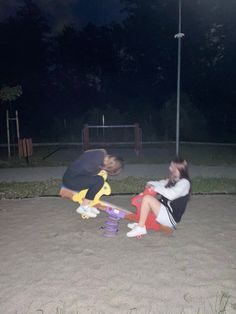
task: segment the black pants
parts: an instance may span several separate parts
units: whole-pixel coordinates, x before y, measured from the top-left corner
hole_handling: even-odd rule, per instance
[[[78,176],[72,179],[63,178],[63,183],[67,188],[78,192],[85,189],[89,189],[85,197],[86,199],[93,200],[104,184],[104,178],[101,176],[97,175],[95,176]]]

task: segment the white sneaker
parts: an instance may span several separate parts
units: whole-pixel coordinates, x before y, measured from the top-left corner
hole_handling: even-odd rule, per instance
[[[83,205],[79,206],[76,210],[76,212],[82,215],[87,215],[89,217],[94,218],[98,215],[94,213],[90,210],[90,207],[86,206],[81,206]]]
[[[96,214],[96,215],[100,213],[100,212],[97,208],[93,207],[91,207],[89,206],[90,211],[95,214]]]
[[[132,230],[127,233],[127,237],[135,237],[147,234],[146,227],[144,226],[145,227],[141,227],[138,225],[136,226],[132,229]]]
[[[129,223],[127,226],[128,228],[133,229],[139,224],[137,223]]]

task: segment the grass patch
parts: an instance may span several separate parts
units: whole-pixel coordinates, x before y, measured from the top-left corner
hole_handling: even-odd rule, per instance
[[[39,182],[14,182],[10,183],[6,182],[0,183],[0,199],[8,199],[27,198],[49,196],[57,196],[59,191],[61,180],[49,180],[51,181]],[[193,179],[193,194],[203,193],[225,193],[236,194],[236,179],[220,178],[206,178],[198,177]],[[146,182],[152,179],[148,177],[128,177],[121,180],[109,180],[113,194],[120,194],[124,193],[131,194],[136,194],[140,193],[144,189]]]
[[[213,301],[207,300],[205,305],[202,307],[198,309],[197,314],[224,314],[231,313],[231,310],[234,309],[235,305],[235,304],[230,303],[230,295],[227,293],[222,291],[221,293],[217,294],[217,295]]]
[[[236,165],[236,146],[218,145],[180,144],[180,155],[189,161],[190,164],[199,165]],[[137,163],[146,164],[155,164],[168,163],[175,155],[175,145],[172,143],[160,143],[162,144],[148,145],[144,145],[138,156],[137,156],[132,148],[107,148],[108,153],[121,155],[127,164],[133,164]],[[66,166],[80,155],[82,151],[81,147],[65,146],[47,146],[45,147],[35,147],[33,154],[29,159],[31,167],[48,166]],[[7,153],[6,149],[0,148],[0,168],[15,167],[26,167],[28,166],[24,158],[19,159],[16,150],[11,159],[7,159]]]
[[[211,146],[205,145],[197,145],[184,144],[180,145],[180,154],[187,160],[192,164],[197,165],[210,165],[214,166],[221,165],[235,165],[236,163],[236,146],[212,145]]]

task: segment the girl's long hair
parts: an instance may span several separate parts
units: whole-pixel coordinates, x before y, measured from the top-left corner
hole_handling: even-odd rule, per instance
[[[177,178],[171,174],[170,175],[169,179],[166,185],[166,187],[170,187],[175,185],[177,183],[178,179],[182,179],[183,178],[187,179],[190,183],[191,186],[191,180],[189,174],[188,168],[188,164],[187,161],[181,158],[175,158],[170,161],[173,162],[177,168],[180,174],[180,176],[181,177]]]

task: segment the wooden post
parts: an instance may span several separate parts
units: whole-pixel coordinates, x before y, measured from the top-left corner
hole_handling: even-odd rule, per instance
[[[31,156],[33,152],[32,141],[32,140],[33,139],[29,138],[18,139],[18,145],[19,157],[25,157],[25,159],[28,166],[29,164],[29,156]]]
[[[88,124],[86,124],[84,125],[83,134],[83,150],[85,151],[89,149],[89,129]]]
[[[7,131],[7,135],[8,151],[8,156],[10,159],[11,155],[11,142],[10,129],[10,125],[9,121],[11,121],[11,120],[16,122],[17,139],[19,143],[20,136],[19,125],[18,112],[16,109],[15,113],[15,117],[13,118],[10,117],[9,112],[10,111],[6,110],[6,119]],[[14,144],[14,138],[12,138],[13,146]]]

